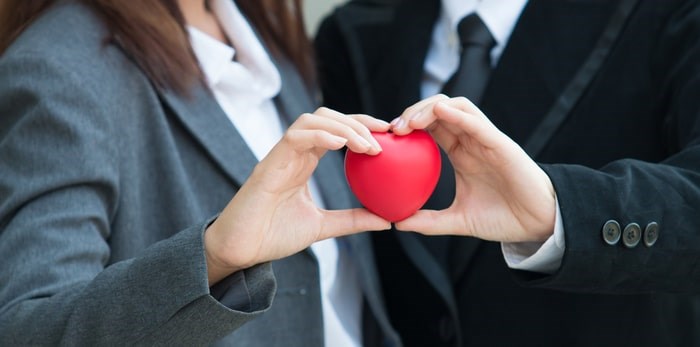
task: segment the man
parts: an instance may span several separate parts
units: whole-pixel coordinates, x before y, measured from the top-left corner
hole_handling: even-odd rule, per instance
[[[610,178],[616,194],[595,189],[596,182],[556,186],[559,227],[545,244],[504,244],[509,265],[505,264],[501,244],[464,237],[426,237],[394,232],[373,235],[390,316],[407,346],[500,346],[523,345],[548,346],[700,346],[698,290],[696,263],[699,242],[697,201],[700,163],[693,147],[700,137],[696,124],[700,118],[700,4],[693,1],[519,1],[357,0],[338,9],[321,27],[316,40],[325,104],[346,113],[365,112],[391,121],[414,102],[439,92],[455,93],[453,76],[460,74],[466,48],[460,49],[459,23],[474,12],[489,31],[493,42],[488,45],[489,71],[476,73],[485,85],[463,89],[499,129],[521,145],[539,163],[565,163],[560,171],[553,165],[550,172],[590,172]],[[444,175],[425,208],[442,209],[451,205],[455,190],[452,169],[445,159]],[[675,175],[663,182],[665,170]]]

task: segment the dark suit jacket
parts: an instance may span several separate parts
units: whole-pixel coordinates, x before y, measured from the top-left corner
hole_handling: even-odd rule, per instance
[[[666,1],[530,0],[520,18],[485,91],[481,108],[502,131],[524,146],[551,177],[557,192],[565,229],[566,249],[561,267],[553,276],[508,270],[498,244],[465,238],[425,238],[403,233],[377,234],[375,247],[391,319],[408,346],[700,346],[700,303],[694,295],[700,291],[700,116],[700,5],[697,1]],[[316,40],[325,104],[344,112],[365,112],[390,120],[418,100],[424,61],[440,5],[438,0],[357,0],[337,9],[321,26]],[[659,240],[649,248],[642,243],[632,248],[604,243],[601,227],[612,218],[623,227],[636,222],[643,228],[652,221],[660,224]],[[439,209],[450,205],[455,183],[445,176],[426,207]]]
[[[255,266],[230,276],[209,290],[202,238],[205,227],[230,200],[258,162],[211,94],[200,85],[193,88],[189,99],[156,88],[117,44],[106,44],[106,29],[92,12],[76,2],[62,1],[36,20],[0,58],[0,292],[0,345],[67,345],[71,346],[154,345],[323,346],[323,326],[317,260],[309,250],[276,262]],[[396,340],[384,313],[368,235],[348,237],[365,294],[367,322],[371,322],[379,342]],[[316,107],[292,65],[280,60],[278,64],[284,85],[276,101],[281,114],[293,117]],[[337,209],[352,206],[344,181],[340,158],[330,153],[319,163],[317,180],[328,208]]]

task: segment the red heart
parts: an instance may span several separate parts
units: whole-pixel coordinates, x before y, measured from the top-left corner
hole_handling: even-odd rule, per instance
[[[382,148],[382,152],[374,156],[347,151],[345,159],[345,171],[346,177],[352,191],[365,208],[389,221],[394,222],[408,218],[423,206],[435,188],[439,178],[441,166],[440,152],[437,145],[431,136],[425,131],[418,130],[404,136],[399,136],[392,133],[372,133]]]

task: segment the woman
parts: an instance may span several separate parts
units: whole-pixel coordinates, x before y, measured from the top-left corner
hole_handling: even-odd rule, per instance
[[[367,245],[361,235],[338,243],[333,237],[390,227],[388,222],[362,209],[348,209],[349,197],[343,186],[337,158],[325,153],[346,146],[352,151],[374,155],[381,151],[369,131],[387,131],[389,124],[364,116],[345,116],[327,109],[291,118],[312,108],[313,79],[298,1],[157,0],[46,1],[3,1],[0,25],[0,224],[0,341],[13,345],[207,345],[212,343],[268,346],[359,345],[362,338],[361,304],[365,299],[373,309],[373,322],[386,322],[376,293],[360,289],[352,274],[360,273],[367,288],[377,288],[371,261],[362,257]]]

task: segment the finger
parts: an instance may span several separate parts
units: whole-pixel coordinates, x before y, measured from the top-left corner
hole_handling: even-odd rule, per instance
[[[319,148],[326,150],[336,150],[340,149],[347,144],[348,140],[343,137],[334,135],[326,131],[317,129],[290,129],[285,135],[285,141],[287,141],[293,149],[300,152],[304,152]]]
[[[442,148],[445,152],[450,153],[450,151],[459,140],[458,137],[460,135],[455,135],[448,125],[447,127],[443,124],[435,122],[429,130],[430,135],[431,135],[440,148]]]
[[[385,121],[368,115],[360,114],[352,114],[347,116],[357,121],[362,124],[366,127],[372,132],[387,132],[391,127],[389,123]]]
[[[407,126],[413,129],[423,129],[432,130],[431,125],[439,119],[439,115],[436,114],[436,107],[439,108],[444,105],[448,105],[466,114],[477,114],[481,115],[481,113],[467,98],[462,97],[440,100],[439,100],[418,112],[410,118]],[[451,127],[453,130],[453,134],[457,135],[463,131]]]
[[[354,152],[370,154],[376,154],[381,151],[378,145],[375,146],[353,128],[343,121],[339,121],[334,117],[328,117],[311,114],[303,114],[290,128],[290,130],[306,129],[307,130],[322,130],[337,136],[347,139],[347,147]],[[364,129],[369,137],[375,141],[367,129],[360,124],[359,126]]]
[[[438,102],[433,108],[432,112],[441,122],[453,125],[453,127],[447,126],[443,126],[444,129],[456,135],[460,132],[468,135],[487,147],[491,147],[497,143],[499,137],[506,136],[498,130],[479,110],[478,113],[467,112],[453,105],[464,106],[463,104],[448,101],[446,102]],[[419,123],[423,120],[419,119],[415,121]],[[474,110],[467,108],[469,110]]]
[[[357,209],[337,210],[322,210],[324,221],[319,240],[334,237],[338,237],[365,231],[384,230],[390,229],[391,223],[363,208],[355,208]]]
[[[458,141],[457,137],[461,134],[459,130],[450,129],[454,127],[446,126],[439,122],[437,117],[432,110],[435,104],[425,107],[420,114],[415,114],[421,116],[421,123],[414,123],[413,120],[409,120],[409,125],[404,127],[403,129],[393,129],[394,133],[401,136],[406,135],[417,129],[424,129],[428,131],[442,149],[449,150]]]
[[[418,232],[427,235],[453,235],[457,234],[464,235],[466,234],[466,228],[457,220],[453,217],[454,215],[448,212],[449,210],[438,211],[432,210],[419,210],[410,217],[394,224],[397,230]]]
[[[438,120],[432,110],[435,104],[434,103],[427,106],[418,112],[410,116],[404,120],[402,117],[396,126],[392,127],[393,132],[398,135],[406,135],[417,129],[424,129],[430,131],[438,125],[434,123]],[[420,119],[422,122],[416,122],[416,119]]]
[[[467,99],[462,97],[446,100],[438,101],[410,120],[410,127],[416,129],[424,129],[428,130],[442,148],[447,149],[456,141],[456,137],[466,134],[472,137],[483,145],[490,147],[496,144],[499,140],[499,136],[505,136],[490,122],[486,116]]]
[[[489,123],[491,123],[490,121],[482,111],[468,99],[464,97],[457,97],[442,101],[441,103],[449,105],[457,109],[482,119]]]
[[[442,94],[438,94],[430,97],[419,102],[406,109],[402,114],[391,122],[392,130],[395,133],[399,135],[405,135],[411,132],[414,128],[407,127],[411,119],[415,118],[429,110],[435,102],[448,99],[448,97]]]
[[[372,136],[369,128],[361,122],[353,117],[349,117],[341,113],[325,107],[321,107],[313,113],[313,114],[321,117],[325,117],[330,119],[341,123],[353,129],[360,136],[374,147],[374,154],[381,152],[381,147],[374,137]]]
[[[442,94],[437,94],[418,102],[404,110],[400,117],[405,119],[410,118],[416,114],[420,113],[422,110],[436,102],[447,100],[450,99],[446,95]]]

